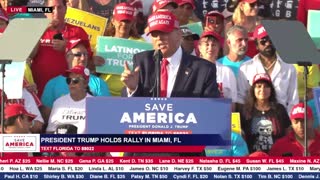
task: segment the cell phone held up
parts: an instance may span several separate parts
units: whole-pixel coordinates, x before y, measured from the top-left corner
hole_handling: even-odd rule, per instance
[[[211,26],[222,23],[222,21],[219,17],[215,16],[207,16],[206,19],[206,24],[204,25],[209,26]]]
[[[64,39],[62,33],[58,33],[54,35],[53,38],[54,39],[59,40],[63,40]]]

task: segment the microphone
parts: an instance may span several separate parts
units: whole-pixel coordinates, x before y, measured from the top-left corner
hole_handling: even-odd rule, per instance
[[[163,55],[160,49],[158,49],[154,51],[153,57],[156,62],[158,61],[161,62],[163,57]]]
[[[53,38],[54,39],[59,40],[63,40],[64,39],[62,33],[58,33],[54,35]]]

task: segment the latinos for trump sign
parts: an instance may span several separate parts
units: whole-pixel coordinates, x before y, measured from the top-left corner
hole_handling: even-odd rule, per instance
[[[86,31],[89,36],[91,46],[92,50],[94,50],[96,45],[97,37],[104,34],[106,26],[108,19],[102,17],[88,12],[73,8],[67,7],[67,12],[65,18],[65,22],[66,22],[73,25],[81,27]]]
[[[185,25],[184,25],[181,27],[185,26],[189,28],[192,32],[198,34],[200,37],[203,31],[203,27],[201,22],[196,22],[198,23],[193,23]]]
[[[231,105],[231,101],[227,99],[201,98],[145,98],[139,97],[125,98],[91,97],[86,99],[87,115],[87,125],[86,129],[88,134],[161,134],[165,135],[184,134],[212,134],[219,135],[225,140],[230,140],[231,132]]]
[[[320,49],[320,30],[319,26],[320,14],[320,10],[309,10],[308,13],[308,24],[307,28],[310,35],[317,48]]]
[[[121,74],[123,71],[124,62],[127,61],[130,68],[132,68],[133,64],[132,59],[134,54],[144,51],[153,49],[152,45],[148,43],[138,41],[134,40],[129,40],[121,38],[109,37],[100,37],[102,36],[98,37],[97,48],[97,55],[103,57],[105,60],[105,64],[102,66],[98,66],[96,67],[96,71],[100,73],[119,74]]]

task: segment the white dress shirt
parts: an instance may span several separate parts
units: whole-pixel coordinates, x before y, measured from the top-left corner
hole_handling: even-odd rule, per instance
[[[278,102],[285,106],[289,113],[293,106],[299,102],[298,94],[297,89],[297,82],[296,71],[293,65],[285,63],[277,54],[277,61],[272,72],[270,76],[275,89]],[[253,59],[246,62],[241,65],[240,68],[238,80],[238,102],[243,104],[247,95],[248,90],[252,84],[253,78],[256,74],[261,73],[267,73],[264,68],[259,57],[259,53],[253,57]]]
[[[167,96],[165,97],[170,97],[174,86],[178,70],[179,69],[182,58],[182,49],[180,46],[175,53],[170,57],[166,58],[169,63],[167,66],[168,77],[167,92]],[[128,97],[132,97],[132,96],[136,91],[138,87],[136,87],[136,89],[131,93],[130,94],[128,87],[127,89],[127,93]]]
[[[180,46],[175,53],[170,57],[166,58],[168,60],[169,64],[167,65],[168,75],[167,93],[167,97],[170,97],[174,86],[178,70],[179,69],[182,57],[182,49]]]

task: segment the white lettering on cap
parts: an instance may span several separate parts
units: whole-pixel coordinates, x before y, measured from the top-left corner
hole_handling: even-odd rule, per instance
[[[148,23],[149,22],[160,19],[164,19],[171,20],[171,16],[169,15],[155,15],[151,17],[148,19]]]
[[[304,108],[302,107],[297,107],[293,110],[292,114],[295,115],[299,113],[300,115],[300,113],[304,113]]]
[[[265,32],[265,28],[264,27],[260,27],[258,30],[258,35],[263,34],[261,33]]]
[[[257,76],[256,74],[255,81],[257,80],[260,79],[264,78],[262,79],[270,79],[268,75],[264,74],[258,74]]]
[[[170,21],[166,20],[156,20],[154,21],[153,21],[150,23],[149,24],[150,28],[151,27],[158,25],[169,25],[170,23]]]

